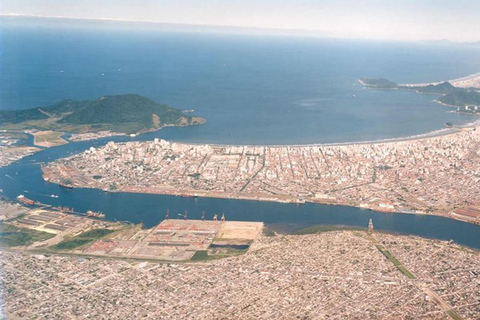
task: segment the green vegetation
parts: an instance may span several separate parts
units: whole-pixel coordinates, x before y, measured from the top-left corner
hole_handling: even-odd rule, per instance
[[[404,89],[413,90],[423,93],[442,94],[448,94],[461,90],[463,91],[465,89],[457,88],[455,87],[448,82],[444,82],[436,85],[429,84],[431,85],[423,86],[399,86],[400,89]]]
[[[381,245],[377,244],[376,246],[379,251],[390,261],[406,276],[410,279],[415,279],[415,276],[408,271],[392,254]]]
[[[212,248],[208,251],[204,250],[196,251],[190,260],[191,261],[207,261],[236,256],[244,254],[248,251],[248,248],[243,248],[241,249],[237,248],[227,247],[225,248]]]
[[[320,225],[316,225],[318,226],[313,226],[298,230],[293,233],[295,235],[300,235],[315,234],[325,232],[335,231],[346,230],[365,230],[361,228],[342,226],[336,226]]]
[[[469,105],[473,105],[480,106],[480,93],[475,91],[465,91],[456,91],[446,95],[438,98],[437,100],[442,103],[450,105],[455,106],[463,107]]]
[[[393,168],[392,166],[386,165],[383,165],[376,167],[380,170],[389,170]]]
[[[364,86],[379,89],[390,89],[395,88],[407,90],[414,90],[421,93],[437,94],[442,95],[436,101],[453,106],[463,107],[469,105],[480,106],[480,93],[474,89],[459,88],[454,86],[448,82],[445,82],[434,85],[432,84],[424,86],[401,86],[384,78],[376,79],[361,78],[360,81]]]
[[[190,260],[191,261],[205,261],[218,259],[214,256],[212,256],[208,255],[207,251],[203,250],[199,250],[201,251],[196,251],[195,253]]]
[[[59,145],[64,144],[67,142],[60,137],[63,135],[63,132],[59,132],[51,131],[49,133],[41,134],[38,133],[34,134],[34,144],[39,146],[52,145]]]
[[[64,100],[50,106],[25,110],[5,111],[0,111],[0,126],[8,128],[34,128],[44,130],[61,130],[75,132],[92,132],[104,130],[126,133],[135,133],[158,129],[165,125],[185,125],[200,124],[204,122],[202,118],[186,115],[180,110],[164,104],[160,104],[142,96],[133,94],[105,96],[95,100],[84,100],[80,101]]]
[[[24,246],[32,244],[32,243],[47,240],[55,236],[54,234],[23,228],[19,228],[15,226],[7,224],[0,223],[0,246],[12,247],[17,246]]]
[[[56,245],[51,247],[52,249],[57,250],[71,250],[75,248],[79,247],[85,244],[94,241],[90,239],[77,239],[73,238],[73,239],[66,240],[61,242]]]
[[[275,231],[271,230],[266,230],[265,228],[264,234],[265,236],[270,237],[276,236],[276,235]]]
[[[113,232],[115,230],[107,229],[95,229],[83,233],[77,236],[63,241],[51,247],[51,249],[58,250],[71,250],[73,249],[94,241],[103,237]]]
[[[452,319],[457,320],[462,320],[463,318],[459,315],[455,311],[450,309],[451,310],[447,310],[446,312]]]

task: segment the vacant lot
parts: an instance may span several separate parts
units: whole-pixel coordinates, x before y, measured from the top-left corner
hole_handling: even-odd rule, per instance
[[[35,133],[31,133],[34,135],[34,144],[37,146],[45,147],[47,148],[60,145],[66,144],[68,142],[61,138],[63,134],[63,132],[58,132],[48,130],[50,131],[40,131]]]

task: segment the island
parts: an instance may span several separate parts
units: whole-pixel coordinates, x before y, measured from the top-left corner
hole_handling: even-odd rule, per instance
[[[7,144],[0,145],[0,158],[5,159],[0,162],[0,165],[6,165],[23,157],[42,149],[32,147],[15,145],[19,141],[18,137],[27,133],[34,136],[33,144],[37,147],[47,148],[68,143],[62,136],[66,132],[72,133],[68,140],[77,141],[95,139],[117,135],[134,135],[157,130],[169,126],[180,126],[199,125],[205,123],[205,119],[197,116],[185,114],[182,110],[163,104],[158,103],[145,97],[134,94],[104,96],[94,100],[84,100],[78,101],[67,99],[46,107],[38,107],[22,110],[14,110],[0,111],[0,125],[2,141],[12,141]]]
[[[435,101],[445,105],[457,107],[457,112],[477,113],[478,106],[480,106],[480,92],[478,87],[461,87],[452,85],[451,83],[447,81],[439,83],[423,84],[412,84],[400,85],[384,78],[374,79],[366,78],[362,78],[358,80],[365,88],[374,89],[394,89],[413,90],[420,93],[436,94],[441,95]]]
[[[79,133],[107,131],[129,134],[136,134],[159,129],[165,126],[182,126],[200,124],[204,123],[205,119],[196,116],[186,115],[180,110],[154,101],[142,96],[134,94],[104,96],[94,100],[64,100],[50,106],[34,108],[24,110],[0,111],[0,128],[7,129],[30,129],[64,131]]]

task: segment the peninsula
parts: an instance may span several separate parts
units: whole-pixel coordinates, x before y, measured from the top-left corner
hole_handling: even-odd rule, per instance
[[[173,143],[158,139],[148,142],[109,143],[100,149],[92,148],[82,153],[50,163],[43,167],[44,180],[69,187],[86,187],[112,191],[213,197],[288,202],[312,202],[362,207],[380,211],[436,214],[475,223],[480,223],[480,198],[477,187],[480,182],[480,131],[475,128],[465,128],[448,135],[405,141],[331,146],[325,145],[295,146],[220,146]]]
[[[446,81],[441,83],[400,85],[384,78],[376,79],[362,78],[358,81],[367,88],[378,89],[394,89],[413,90],[420,93],[436,94],[441,95],[434,101],[450,106],[458,107],[457,111],[471,113],[480,113],[480,88],[476,87],[461,87],[452,85],[450,82]]]

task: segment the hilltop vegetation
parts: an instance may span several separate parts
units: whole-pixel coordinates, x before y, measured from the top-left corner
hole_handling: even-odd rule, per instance
[[[442,97],[437,98],[436,101],[453,106],[463,107],[469,105],[473,105],[480,106],[480,93],[473,88],[459,88],[454,86],[448,82],[445,82],[437,84],[432,84],[424,86],[402,86],[383,78],[375,79],[362,78],[358,80],[366,87],[378,89],[395,89],[414,90],[421,93],[439,94]]]
[[[160,104],[145,97],[133,94],[105,96],[98,99],[77,101],[71,100],[64,100],[50,106],[16,111],[0,111],[0,127],[25,129],[54,130],[62,130],[74,132],[93,132],[107,130],[124,133],[138,133],[158,129],[164,126],[173,125],[186,125],[201,124],[205,122],[203,118],[187,115],[180,110],[164,104]]]
[[[459,91],[463,91],[466,89],[458,88],[454,87],[453,85],[448,82],[444,82],[436,85],[431,84],[426,86],[399,86],[399,88],[404,89],[415,90],[422,93],[443,94],[448,94]]]
[[[480,93],[473,91],[456,91],[436,99],[442,103],[454,106],[458,106],[462,107],[468,105],[473,105],[480,106]]]

